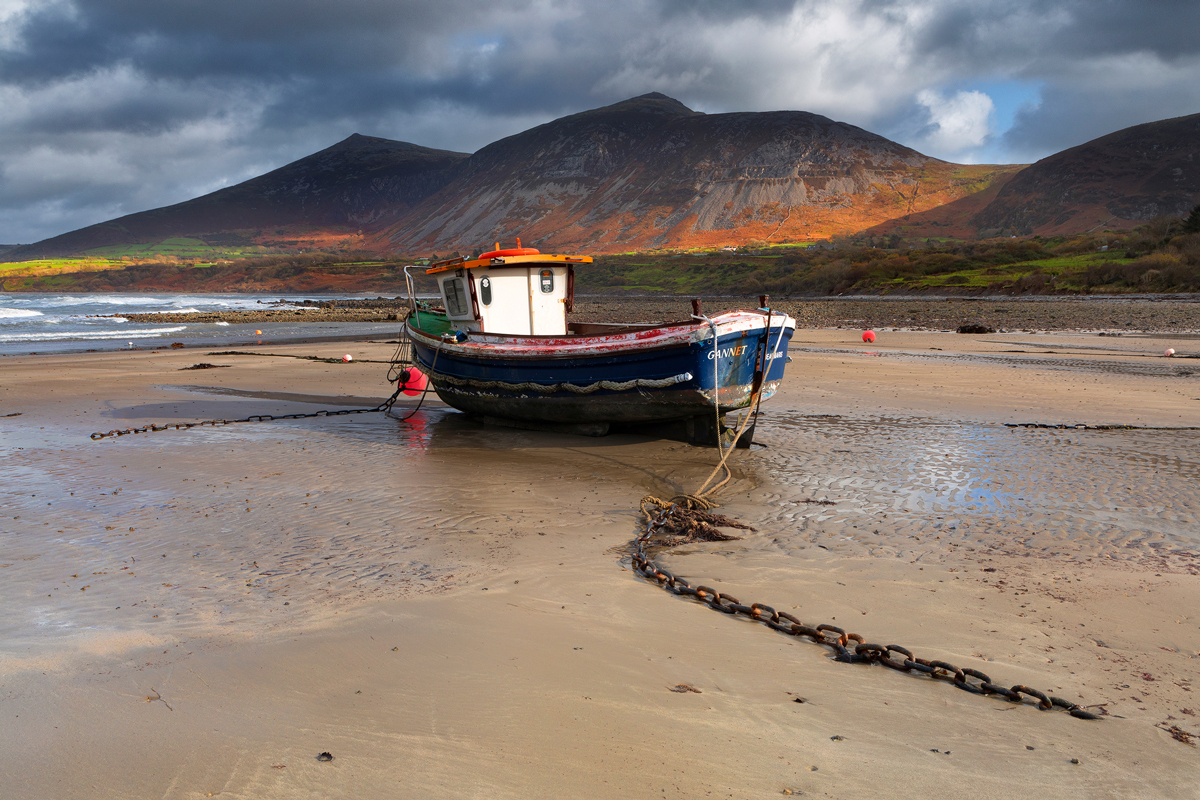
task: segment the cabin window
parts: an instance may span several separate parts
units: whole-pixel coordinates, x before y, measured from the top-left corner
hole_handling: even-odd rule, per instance
[[[443,286],[448,316],[455,317],[469,316],[470,312],[463,279],[459,278],[445,280]]]
[[[542,293],[552,293],[554,290],[554,278],[553,271],[549,269],[544,269],[540,271],[540,288]]]
[[[492,300],[492,287],[490,277],[484,275],[480,282],[480,298],[482,303],[486,306],[491,304]]]

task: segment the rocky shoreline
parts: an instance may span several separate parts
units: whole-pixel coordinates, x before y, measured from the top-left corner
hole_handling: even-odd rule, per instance
[[[774,301],[773,307],[794,317],[801,328],[900,328],[914,330],[956,330],[964,326],[982,326],[1001,331],[1063,331],[1181,333],[1200,333],[1200,297],[1087,298],[1078,296],[1031,300],[997,299],[843,298]],[[258,323],[307,321],[314,322],[385,322],[402,320],[408,308],[405,298],[368,298],[292,303],[277,301],[259,310],[201,313],[125,314],[120,316],[139,323]],[[636,298],[587,296],[578,298],[570,318],[583,322],[631,322],[677,320],[690,314],[689,297]],[[705,314],[746,307],[754,298],[710,298],[702,300]]]
[[[799,328],[896,328],[913,330],[955,331],[964,326],[981,326],[999,331],[1064,331],[1200,333],[1200,298],[1128,299],[1065,297],[1030,300],[992,299],[840,298],[772,301],[772,307],[795,318]],[[639,318],[662,319],[688,313],[687,299],[679,298],[670,300],[604,301],[584,300],[576,303],[575,317],[583,321],[627,321]],[[746,300],[703,300],[705,314],[746,306]]]

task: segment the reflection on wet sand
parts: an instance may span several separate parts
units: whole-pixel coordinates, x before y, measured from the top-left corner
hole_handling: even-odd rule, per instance
[[[1200,552],[1200,504],[1193,489],[1200,477],[1200,432],[1163,430],[1016,430],[996,424],[964,423],[912,418],[870,419],[812,417],[786,412],[773,414],[768,424],[773,446],[763,456],[777,495],[778,512],[761,522],[776,527],[782,548],[815,544],[849,554],[891,556],[915,560],[939,559],[961,548],[981,552],[1050,557],[1074,561],[1129,561],[1148,568],[1196,571]],[[830,509],[795,505],[797,496],[837,502]]]
[[[11,493],[10,556],[5,576],[10,586],[46,586],[45,598],[18,604],[0,621],[0,640],[11,646],[45,642],[48,630],[58,637],[109,631],[154,630],[169,617],[172,636],[197,636],[218,628],[228,636],[325,621],[330,613],[367,601],[441,592],[505,562],[508,539],[528,534],[564,510],[564,494],[587,496],[597,482],[621,485],[623,493],[678,491],[689,475],[671,483],[672,462],[691,462],[687,446],[625,435],[594,439],[485,426],[457,412],[435,406],[402,422],[383,414],[161,432],[121,440],[120,447],[102,451],[89,444],[66,450],[33,449],[15,454],[0,470],[4,485],[42,487],[37,493]],[[46,525],[43,509],[53,509],[53,526]],[[128,418],[127,409],[116,409],[110,416]]]

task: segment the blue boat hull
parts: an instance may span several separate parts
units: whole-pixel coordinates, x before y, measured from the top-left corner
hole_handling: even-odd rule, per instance
[[[677,326],[666,335],[646,335],[641,342],[628,337],[592,337],[584,347],[564,338],[562,347],[547,346],[543,337],[491,337],[473,334],[464,342],[436,337],[409,325],[417,366],[429,376],[439,398],[462,411],[501,420],[572,425],[650,423],[714,415],[714,398],[721,414],[750,405],[754,394],[756,367],[764,362],[768,365],[762,380],[763,400],[774,394],[783,378],[794,323],[786,315],[762,316],[757,327],[746,327],[747,312],[738,312],[741,328],[724,332],[719,324],[716,349],[708,325]]]

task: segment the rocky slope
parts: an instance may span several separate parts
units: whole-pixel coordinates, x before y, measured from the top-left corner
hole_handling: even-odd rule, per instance
[[[1193,115],[1130,127],[1045,158],[1021,171],[999,191],[995,199],[971,220],[978,231],[995,235],[1013,235],[1078,233],[1097,228],[1129,228],[1161,215],[1185,216],[1200,199],[1200,114]]]
[[[802,240],[855,231],[887,219],[940,205],[984,188],[995,178],[995,169],[956,165],[934,159],[851,125],[806,112],[700,114],[661,94],[650,94],[610,106],[559,119],[487,146],[462,164],[452,182],[374,237],[375,248],[417,252],[467,250],[498,240],[511,241],[517,237],[544,249],[607,252],[670,246],[711,246],[760,239],[772,241]]]

